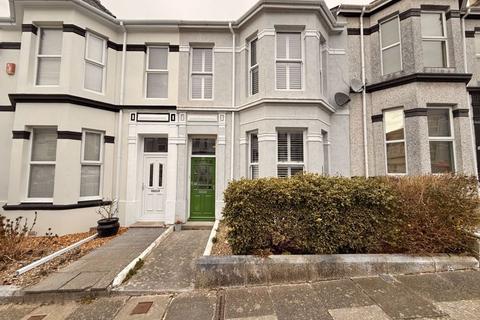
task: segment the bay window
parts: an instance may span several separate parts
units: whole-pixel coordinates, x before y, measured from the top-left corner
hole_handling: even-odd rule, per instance
[[[151,46],[147,48],[147,53],[146,86],[146,98],[161,98],[165,99],[168,98],[168,54],[169,50],[168,47]]]
[[[422,39],[424,66],[427,67],[448,67],[447,50],[447,42],[445,16],[444,12],[422,12],[421,17]]]
[[[400,71],[402,70],[401,42],[400,27],[400,20],[398,16],[380,24],[380,34],[381,54],[382,70],[382,74],[385,75]]]
[[[258,138],[258,137],[257,133],[251,133],[249,136],[249,178],[254,179],[258,178],[259,174],[258,162],[259,160]]]
[[[455,171],[454,140],[453,130],[452,111],[450,107],[429,107],[427,112],[428,122],[429,144],[430,148],[431,168],[432,173],[449,173]]]
[[[104,135],[100,132],[85,130],[82,136],[81,174],[80,197],[83,200],[97,199],[101,197],[101,186],[103,163],[103,143]]]
[[[102,93],[104,89],[104,78],[106,59],[106,40],[93,34],[88,32],[86,36],[85,65],[84,87],[85,89],[97,92]]]
[[[298,174],[302,174],[304,170],[304,146],[303,131],[278,131],[277,136],[277,177],[289,177]]]
[[[39,37],[37,55],[36,85],[45,86],[59,86],[62,49],[63,30],[59,28],[53,28],[43,27],[38,30]]]
[[[32,139],[30,160],[29,167],[28,196],[29,200],[49,201],[53,201],[55,172],[57,141],[57,131],[55,127],[49,128],[45,127],[43,128],[34,128],[32,131]]]
[[[302,76],[303,63],[302,54],[301,33],[299,32],[292,33],[282,32],[278,32],[276,35],[276,90],[302,90]]]
[[[386,159],[386,166],[387,174],[393,174],[398,175],[407,173],[406,158],[404,113],[403,109],[399,108],[397,109],[385,110],[384,115],[385,141]]]
[[[197,100],[208,100],[213,99],[213,48],[192,48],[191,53],[191,98]]]

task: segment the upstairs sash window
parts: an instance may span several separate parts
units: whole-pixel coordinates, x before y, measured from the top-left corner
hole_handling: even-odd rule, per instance
[[[302,54],[301,33],[299,32],[292,33],[278,32],[276,36],[276,86],[277,90],[302,90],[302,75],[303,63]]]

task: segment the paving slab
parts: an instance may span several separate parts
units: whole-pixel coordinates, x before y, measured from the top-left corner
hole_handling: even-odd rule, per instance
[[[337,309],[358,307],[371,305],[375,303],[365,294],[362,291],[352,280],[348,279],[343,280],[325,281],[323,282],[313,283],[312,286],[318,296],[319,302],[328,309]]]
[[[120,286],[118,290],[129,292],[172,292],[192,290],[194,288],[196,259],[202,255],[209,237],[210,230],[185,230],[187,231],[174,232],[154,249],[147,258],[142,268],[124,284]]]
[[[227,290],[225,294],[225,319],[230,319],[249,318],[265,316],[274,316],[275,314],[273,303],[267,288],[263,287],[253,288],[231,289]]]
[[[467,291],[463,290],[454,283],[445,279],[438,274],[425,274],[421,275],[415,275],[395,276],[395,278],[407,287],[418,294],[431,300],[438,301],[452,301],[470,299],[472,295]]]
[[[100,298],[88,303],[79,304],[78,308],[65,319],[67,320],[112,320],[123,306],[128,298],[124,297],[114,297],[112,298]]]
[[[68,266],[54,273],[39,283],[31,287],[24,289],[25,293],[66,292],[73,292],[95,290],[106,290],[110,285],[117,274],[139,255],[156,239],[167,229],[161,228],[137,228],[130,229],[125,233],[109,241],[105,245],[94,250]]]
[[[362,307],[348,308],[339,309],[335,309],[328,311],[334,320],[359,320],[357,319],[366,320],[392,320],[385,312],[383,312],[381,308],[377,306],[366,306]]]
[[[26,315],[30,313],[38,307],[38,305],[26,304],[21,304],[13,305],[14,304],[10,305],[3,306],[2,305],[3,309],[0,309],[0,320],[20,320]]]
[[[406,319],[406,318],[439,317],[444,315],[440,310],[427,300],[407,289],[400,283],[387,282],[379,277],[372,277],[370,278],[363,278],[353,279],[361,288],[365,294],[366,294],[375,301],[374,302],[382,308],[386,314],[393,318]]]
[[[55,304],[45,305],[41,306],[22,318],[22,320],[27,320],[31,319],[35,317],[46,316],[41,319],[44,320],[63,320],[69,316],[78,306],[78,304],[74,302],[70,302],[62,304]]]
[[[171,299],[171,295],[162,295],[158,296],[144,296],[134,297],[130,298],[115,318],[115,320],[155,320],[162,319],[166,311],[168,305]],[[143,309],[142,306],[146,306]]]
[[[480,271],[461,271],[459,272],[453,272],[439,273],[440,277],[452,283],[457,289],[468,293],[468,299],[480,299]]]
[[[214,293],[186,293],[174,298],[169,306],[164,320],[185,320],[189,319],[202,320],[210,320],[214,319],[216,298]]]
[[[462,300],[464,301],[444,302],[440,302],[436,304],[441,310],[449,315],[450,319],[455,320],[480,320],[480,300]]]
[[[275,312],[279,320],[288,320],[292,319],[301,320],[332,320],[326,308],[319,302],[319,298],[317,294],[309,284],[303,284],[305,285],[274,286],[269,289]]]

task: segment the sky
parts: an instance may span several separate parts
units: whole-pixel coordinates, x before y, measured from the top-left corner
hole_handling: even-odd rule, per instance
[[[159,0],[100,0],[103,4],[119,18],[132,19],[163,19],[204,20],[235,20],[244,14],[258,0]],[[330,7],[337,5],[341,2],[345,3],[358,4],[367,3],[371,0],[326,0],[327,5]],[[9,16],[8,0],[0,0],[0,16]]]

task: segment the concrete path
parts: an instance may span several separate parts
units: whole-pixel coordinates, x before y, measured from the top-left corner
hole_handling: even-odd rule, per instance
[[[231,289],[216,291],[196,291],[170,295],[136,296],[118,296],[83,302],[66,302],[54,305],[10,305],[0,306],[0,320],[77,320],[81,319],[110,320],[145,320],[149,319],[164,320],[222,320],[226,319],[261,320],[302,320],[306,319],[325,320],[398,320],[409,319],[432,320],[480,320],[480,272],[476,271],[457,272],[393,277],[374,277],[320,282],[311,284],[285,285],[279,286]]]
[[[118,289],[125,292],[136,293],[142,292],[157,293],[175,292],[192,290],[194,286],[195,272],[195,262],[198,257],[202,255],[209,237],[210,230],[183,230],[180,232],[174,232],[167,238],[156,248],[152,252],[147,258],[143,267],[129,280]]]
[[[36,285],[25,289],[25,294],[57,292],[74,292],[90,290],[106,290],[117,274],[139,255],[156,239],[167,229],[161,228],[131,228],[125,233],[115,238],[108,242],[103,246],[96,249],[64,268],[56,272]]]

